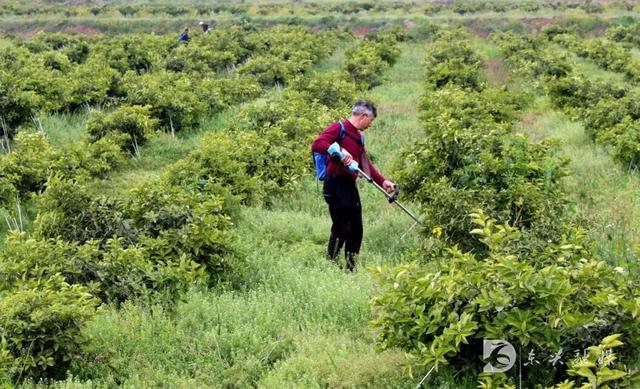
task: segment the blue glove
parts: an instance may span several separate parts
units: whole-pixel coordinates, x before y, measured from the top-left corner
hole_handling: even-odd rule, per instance
[[[341,148],[337,142],[335,142],[328,148],[328,152],[331,157],[338,157],[336,158],[341,159],[343,158],[343,154],[341,150]]]
[[[359,167],[358,163],[355,160],[350,163],[350,164],[346,166],[350,173],[358,173],[358,169]]]

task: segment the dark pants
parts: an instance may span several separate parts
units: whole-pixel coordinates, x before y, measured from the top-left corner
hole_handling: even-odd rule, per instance
[[[328,204],[332,222],[331,232],[328,244],[328,258],[336,262],[341,248],[345,246],[345,254],[347,269],[351,271],[355,271],[355,265],[356,257],[359,253],[363,235],[362,215],[361,208],[360,199],[355,180],[348,176],[335,176],[331,177],[327,177],[324,183],[323,192],[325,200]]]

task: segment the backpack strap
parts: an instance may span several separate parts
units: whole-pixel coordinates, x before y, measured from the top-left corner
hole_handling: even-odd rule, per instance
[[[356,137],[346,132],[344,123],[340,119],[339,123],[340,125],[339,140],[343,140],[345,136],[348,136],[358,143],[364,147],[365,142],[364,135],[365,134],[360,133],[360,139],[356,139]]]

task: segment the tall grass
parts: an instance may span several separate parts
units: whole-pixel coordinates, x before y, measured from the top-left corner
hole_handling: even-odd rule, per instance
[[[626,169],[613,159],[607,149],[593,143],[585,133],[582,124],[570,121],[565,115],[553,110],[547,98],[539,98],[529,114],[533,119],[528,123],[521,125],[520,130],[537,139],[553,136],[562,140],[563,152],[571,158],[570,168],[572,173],[565,179],[565,186],[575,202],[578,219],[587,221],[590,234],[600,255],[612,264],[623,266],[633,271],[638,271],[637,251],[640,240],[640,178],[636,172]]]

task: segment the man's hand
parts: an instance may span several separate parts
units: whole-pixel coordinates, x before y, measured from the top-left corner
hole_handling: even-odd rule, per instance
[[[395,184],[392,182],[388,180],[385,180],[382,185],[383,189],[388,193],[392,193],[395,189]]]
[[[341,150],[343,154],[342,162],[345,166],[349,166],[353,160],[353,158],[351,154],[343,148]]]

